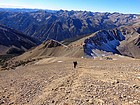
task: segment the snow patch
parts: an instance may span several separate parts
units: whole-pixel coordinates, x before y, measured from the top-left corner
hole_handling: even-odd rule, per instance
[[[43,21],[41,19],[37,19],[38,23],[39,22]]]
[[[102,56],[102,54],[99,54],[94,51],[97,49],[101,51],[103,51],[115,53],[119,53],[117,49],[115,48],[120,45],[120,41],[124,40],[125,38],[122,33],[121,31],[117,30],[110,30],[108,31],[104,30],[100,32],[99,32],[95,35],[94,36],[89,38],[90,39],[86,39],[84,43],[85,43],[84,48],[84,52],[89,56],[93,57],[98,56]]]
[[[60,63],[64,61],[56,61]]]

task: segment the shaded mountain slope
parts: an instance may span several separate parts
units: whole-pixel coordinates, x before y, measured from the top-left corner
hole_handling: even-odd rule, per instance
[[[95,51],[98,50],[108,52],[110,52],[120,54],[127,56],[133,57],[135,58],[139,58],[140,56],[140,37],[139,30],[140,24],[138,23],[128,26],[124,26],[117,28],[116,28],[112,30],[102,30],[96,33],[97,34],[85,40],[85,42],[84,49],[86,54],[92,57],[97,56],[104,56],[104,53],[99,54]]]
[[[128,33],[126,37],[126,40],[121,42],[117,49],[118,49],[119,52],[123,55],[132,57],[136,58],[140,58],[140,34],[139,30],[140,28],[140,24],[138,23],[136,24],[134,24],[132,28],[132,26],[126,27],[128,29]]]
[[[97,53],[93,50],[99,49],[97,50],[107,51],[105,52],[119,53],[117,49],[116,50],[116,45],[117,47],[120,43],[120,41],[125,40],[125,38],[120,30],[116,29],[112,29],[114,30],[102,30],[96,33],[97,34],[85,40],[84,50],[86,54],[92,57],[97,56],[102,56]]]
[[[136,58],[140,58],[140,35],[132,39],[130,39],[124,42],[121,42],[121,44],[118,48],[119,52],[123,55],[132,57]]]
[[[37,46],[40,42],[35,39],[25,35],[13,29],[9,28],[5,27],[7,26],[0,25],[0,55],[9,54],[20,54],[24,52],[33,47]]]
[[[111,13],[88,12],[86,11],[64,11],[62,10],[53,12],[49,12],[45,10],[29,10],[29,12],[22,10],[15,10],[17,12],[11,11],[13,10],[9,11],[3,10],[4,11],[0,11],[0,23],[20,31],[27,35],[37,38],[42,41],[46,40],[47,39],[53,39],[59,41],[61,41],[69,38],[73,38],[80,35],[90,34],[99,30],[106,29],[110,29],[123,25],[131,24],[137,21],[140,17],[139,15],[131,14]]]

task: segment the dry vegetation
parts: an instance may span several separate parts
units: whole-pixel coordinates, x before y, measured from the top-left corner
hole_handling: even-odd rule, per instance
[[[111,56],[112,59],[104,58],[89,59],[83,58],[73,58],[59,57],[45,58],[34,62],[34,64],[27,64],[24,66],[20,66],[15,69],[11,70],[0,71],[0,105],[140,105],[140,60],[137,60],[119,56]],[[72,61],[78,61],[78,67],[74,70]]]

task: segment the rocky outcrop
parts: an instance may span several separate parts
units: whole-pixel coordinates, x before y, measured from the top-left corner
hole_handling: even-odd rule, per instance
[[[50,48],[57,47],[63,45],[61,43],[54,40],[49,40],[43,43],[45,46],[43,47]]]
[[[0,11],[0,23],[5,25],[11,28],[13,28],[24,33],[24,34],[37,38],[43,42],[45,40],[49,39],[53,39],[58,41],[62,41],[62,40],[75,37],[81,35],[90,34],[99,30],[106,29],[111,29],[122,25],[131,24],[135,22],[139,19],[140,16],[138,15],[131,14],[111,13],[88,12],[86,11],[64,11],[62,10],[58,11],[38,10],[20,10],[16,9],[8,10],[8,12],[5,8],[5,10]]]

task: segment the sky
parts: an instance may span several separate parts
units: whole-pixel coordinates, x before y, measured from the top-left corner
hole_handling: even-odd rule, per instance
[[[114,12],[127,13],[136,14],[140,14],[140,0],[0,0],[0,8],[32,8],[45,9],[58,10],[62,9],[63,10],[77,10],[97,12],[109,12],[113,13]]]

